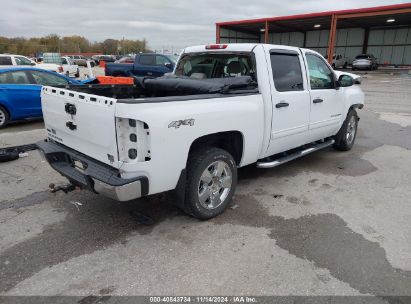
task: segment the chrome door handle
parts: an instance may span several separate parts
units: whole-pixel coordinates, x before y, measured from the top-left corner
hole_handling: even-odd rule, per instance
[[[317,98],[313,100],[313,103],[322,103],[323,101],[323,99],[319,98]]]
[[[285,102],[279,102],[281,103],[277,103],[275,106],[276,108],[287,107],[289,106],[289,104]]]

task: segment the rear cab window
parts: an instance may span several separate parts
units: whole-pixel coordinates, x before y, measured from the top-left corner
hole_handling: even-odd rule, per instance
[[[175,73],[178,76],[194,77],[203,79],[220,78],[246,76],[250,76],[256,81],[256,74],[255,65],[251,53],[213,53],[209,52],[207,53],[200,53],[186,54],[180,59],[176,68]]]

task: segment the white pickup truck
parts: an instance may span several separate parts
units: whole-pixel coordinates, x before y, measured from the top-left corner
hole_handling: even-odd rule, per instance
[[[179,206],[192,216],[202,219],[212,218],[224,211],[231,201],[237,182],[237,168],[252,164],[260,168],[272,168],[301,156],[332,145],[339,150],[350,150],[355,141],[358,119],[357,110],[363,107],[364,97],[356,75],[334,71],[321,55],[308,49],[268,44],[219,44],[189,47],[183,51],[172,75],[154,79],[136,79],[135,93],[115,99],[109,92],[84,86],[70,86],[66,88],[42,87],[42,103],[47,139],[38,143],[39,148],[52,167],[68,179],[72,185],[122,201],[171,190],[176,195]]]
[[[62,56],[64,57],[61,57],[62,62],[63,72],[67,77],[74,77],[78,78],[80,76],[79,67],[79,66],[75,64],[71,58],[67,56]]]

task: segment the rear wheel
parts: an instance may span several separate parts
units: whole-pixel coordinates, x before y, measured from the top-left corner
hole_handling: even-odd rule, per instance
[[[343,66],[344,69],[347,69],[348,65],[348,63],[346,61]]]
[[[186,191],[184,209],[187,213],[199,219],[210,219],[222,213],[230,203],[236,187],[237,181],[237,169],[236,164],[233,158],[227,151],[217,148],[206,148],[208,149],[195,151],[190,155],[187,170],[187,176]]]
[[[6,109],[1,106],[0,107],[0,129],[5,127],[9,121],[9,115]]]
[[[76,78],[79,78],[80,77],[80,73],[78,68],[77,71],[75,75]]]
[[[335,141],[334,146],[337,150],[346,151],[350,150],[354,144],[357,133],[358,122],[359,118],[355,110],[351,109],[348,114],[341,128],[335,137]]]

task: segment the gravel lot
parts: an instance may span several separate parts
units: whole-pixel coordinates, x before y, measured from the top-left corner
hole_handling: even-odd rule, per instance
[[[85,297],[92,295],[371,295],[411,295],[411,141],[411,75],[392,75],[381,73],[364,74],[363,88],[367,94],[366,107],[360,111],[360,129],[353,151],[343,152],[327,149],[270,170],[257,169],[251,165],[239,171],[239,183],[232,207],[219,217],[209,221],[194,220],[167,204],[165,196],[160,195],[122,204],[86,191],[67,194],[50,194],[47,187],[51,181],[57,184],[66,182],[40,158],[37,151],[29,152],[29,156],[13,162],[0,164],[0,293],[4,295],[75,295]],[[28,143],[43,138],[42,121],[16,124],[0,132],[0,146]],[[138,211],[154,219],[154,225],[144,226],[137,222],[133,211]]]

